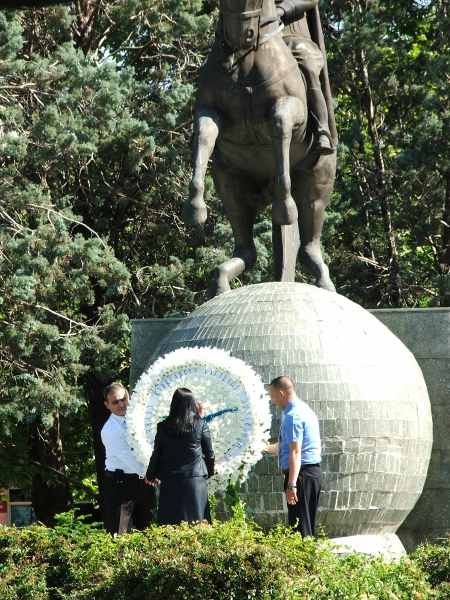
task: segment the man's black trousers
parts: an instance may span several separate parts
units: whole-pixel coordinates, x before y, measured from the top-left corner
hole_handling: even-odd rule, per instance
[[[297,494],[298,502],[294,505],[288,505],[288,517],[289,525],[299,532],[304,537],[315,535],[316,521],[320,494],[323,481],[323,474],[319,465],[302,465],[297,481]],[[289,479],[289,471],[285,470],[284,490],[286,490]]]
[[[152,509],[157,507],[155,488],[145,483],[144,479],[140,479],[137,475],[128,475],[124,474],[121,482],[110,476],[105,476],[104,487],[104,493],[106,514],[105,523],[107,531],[112,534],[116,533],[121,534],[125,533],[128,529],[131,519],[134,529],[143,530],[149,526],[150,522],[153,518]]]

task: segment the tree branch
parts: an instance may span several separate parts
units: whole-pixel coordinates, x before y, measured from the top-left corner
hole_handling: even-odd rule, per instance
[[[45,210],[49,213],[53,213],[70,222],[72,222],[85,228],[89,231],[96,237],[97,237],[103,246],[104,249],[108,248],[101,238],[98,233],[82,222],[74,219],[69,218],[57,211],[48,207],[33,204],[32,202],[27,205],[40,210]]]
[[[10,450],[0,441],[0,445],[3,450],[12,457],[19,460],[22,460],[46,472],[50,473],[71,484],[76,488],[84,491],[92,498],[98,503],[99,497],[94,491],[84,484],[78,480],[58,471],[52,467],[48,466],[33,459],[27,457],[23,457],[19,456]]]
[[[28,306],[32,306],[38,309],[41,309],[46,311],[56,316],[65,320],[69,321],[71,328],[73,324],[74,325],[78,326],[84,329],[89,329],[93,326],[88,325],[84,323],[80,323],[76,321],[71,318],[54,311],[47,307],[42,305],[29,303],[27,302],[23,302]]]

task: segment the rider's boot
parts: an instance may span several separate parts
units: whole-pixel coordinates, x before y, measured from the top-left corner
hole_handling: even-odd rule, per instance
[[[313,152],[317,154],[327,155],[334,154],[335,150],[332,144],[331,135],[326,131],[320,128],[315,135],[314,139],[314,143]]]
[[[313,152],[319,154],[327,155],[332,154],[335,152],[332,142],[331,135],[328,128],[328,115],[325,100],[321,89],[315,88],[309,88],[307,92],[308,106],[315,122],[314,127],[315,131],[314,138]]]

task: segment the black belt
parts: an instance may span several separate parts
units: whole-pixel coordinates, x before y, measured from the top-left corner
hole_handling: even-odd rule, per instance
[[[314,467],[320,467],[320,463],[315,463],[313,464],[302,464],[300,468],[300,472],[301,471],[307,468]],[[287,474],[289,473],[289,469],[284,469],[283,472],[283,474]]]
[[[138,474],[134,473],[129,474],[127,473],[120,473],[120,477],[121,477],[125,479],[143,479],[143,477],[140,477]],[[115,479],[118,477],[117,476],[116,472],[105,470],[105,477],[112,478],[110,479]]]

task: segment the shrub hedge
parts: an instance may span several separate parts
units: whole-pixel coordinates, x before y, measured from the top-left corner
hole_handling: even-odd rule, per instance
[[[23,529],[0,527],[0,600],[223,600],[275,599],[284,600],[359,600],[450,599],[450,545],[420,547],[415,554],[394,562],[385,562],[378,558],[354,554],[341,556],[332,551],[331,543],[323,538],[305,540],[281,527],[265,535],[254,525],[238,520],[206,526],[153,527],[145,531],[112,538],[103,530],[87,525],[69,514],[60,516],[58,526],[52,529],[39,525]]]

